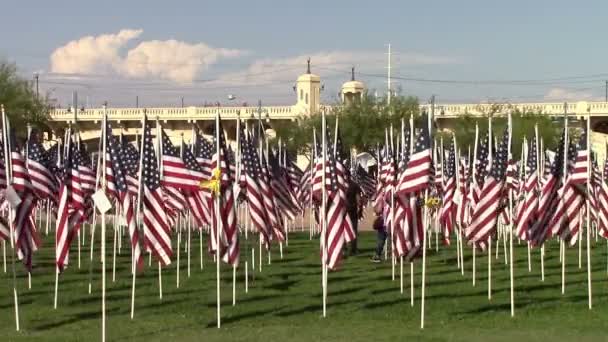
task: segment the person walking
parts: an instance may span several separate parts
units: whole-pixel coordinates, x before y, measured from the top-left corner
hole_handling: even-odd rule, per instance
[[[376,217],[373,224],[373,228],[377,234],[377,244],[375,254],[372,258],[371,261],[375,263],[381,263],[381,257],[387,237],[387,233],[383,218],[381,213],[376,213]]]
[[[351,178],[347,189],[346,196],[347,204],[346,202],[347,210],[347,214],[350,219],[352,223],[355,236],[354,240],[350,243],[350,255],[353,256],[358,254],[358,248],[357,244],[358,236],[358,223],[361,216],[361,211],[362,206],[361,199],[361,195],[362,191],[359,185],[355,182]]]

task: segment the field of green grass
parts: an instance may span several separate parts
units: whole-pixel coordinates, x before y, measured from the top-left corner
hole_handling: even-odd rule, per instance
[[[559,245],[553,242],[547,247],[545,265],[546,277],[543,283],[540,278],[539,250],[533,250],[532,273],[527,270],[526,247],[522,244],[516,248],[515,281],[516,317],[510,318],[508,266],[504,262],[502,246],[498,260],[493,257],[493,294],[491,302],[487,296],[487,255],[478,258],[477,284],[473,288],[471,280],[471,249],[465,251],[465,275],[461,275],[456,266],[455,244],[428,252],[427,274],[426,327],[420,330],[420,261],[415,264],[415,307],[410,306],[409,264],[405,265],[405,290],[401,295],[398,268],[396,281],[392,281],[390,263],[372,264],[369,259],[375,244],[375,233],[365,231],[361,238],[361,254],[346,259],[339,271],[330,273],[327,318],[322,318],[318,240],[309,241],[307,234],[292,234],[281,261],[277,247],[273,249],[271,266],[265,258],[263,268],[250,283],[249,293],[245,294],[243,269],[239,269],[236,307],[232,306],[232,270],[224,264],[222,275],[222,329],[216,329],[215,293],[215,265],[206,254],[204,268],[200,271],[198,238],[193,242],[191,278],[186,274],[186,255],[182,252],[180,288],[176,288],[176,263],[163,270],[163,299],[159,300],[157,267],[146,268],[144,274],[138,277],[135,319],[130,320],[130,250],[125,246],[117,263],[116,283],[111,282],[111,254],[108,254],[107,341],[402,341],[414,339],[420,341],[608,341],[608,290],[605,240],[593,245],[593,310],[588,309],[585,257],[582,269],[578,269],[578,248],[570,248],[567,253],[567,284],[565,296],[561,294],[561,268],[558,257]],[[27,289],[27,277],[19,264],[18,286],[20,291],[21,331],[15,333],[10,264],[6,274],[0,273],[1,288],[0,297],[0,341],[99,341],[101,336],[101,279],[98,258],[94,264],[93,295],[88,294],[88,259],[83,256],[82,269],[77,269],[75,248],[72,249],[70,267],[60,277],[58,310],[53,310],[54,272],[54,242],[51,236],[45,238],[44,247],[36,255],[31,291]],[[250,242],[241,239],[242,261],[249,258]]]

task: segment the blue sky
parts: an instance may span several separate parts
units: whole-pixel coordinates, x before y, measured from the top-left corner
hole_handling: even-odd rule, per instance
[[[16,2],[4,4],[0,19],[0,56],[17,63],[24,77],[39,71],[41,88],[64,105],[70,104],[72,90],[78,90],[80,99],[95,107],[105,100],[116,106],[134,105],[136,95],[142,105],[177,105],[183,95],[186,105],[220,101],[225,104],[227,94],[234,94],[239,102],[255,103],[259,99],[268,104],[292,104],[295,97],[291,88],[297,76],[305,70],[305,57],[312,56],[313,72],[320,75],[325,86],[324,101],[334,101],[340,84],[348,79],[351,65],[355,65],[367,87],[383,94],[386,90],[386,43],[392,44],[394,85],[404,93],[419,96],[423,101],[435,93],[439,102],[526,101],[555,101],[604,98],[604,80],[608,78],[604,65],[608,55],[605,23],[608,3],[601,1],[513,1],[503,2],[481,1],[245,1],[41,1],[34,6]]]

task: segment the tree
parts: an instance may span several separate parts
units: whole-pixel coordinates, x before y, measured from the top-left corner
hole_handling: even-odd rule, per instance
[[[354,147],[359,151],[370,151],[375,149],[378,144],[383,144],[385,140],[385,131],[392,126],[396,130],[400,130],[402,118],[407,121],[412,114],[417,122],[419,118],[419,110],[418,99],[414,97],[397,96],[391,97],[391,104],[387,105],[386,98],[377,98],[364,93],[361,100],[346,106],[339,104],[333,106],[327,116],[327,124],[332,134],[337,116],[339,120],[339,127],[344,146]],[[321,114],[318,113],[307,117],[300,117],[298,121],[282,124],[275,124],[275,130],[282,141],[286,143],[288,150],[295,153],[309,155],[312,144],[313,132],[316,128],[318,138],[321,137]]]
[[[555,150],[563,127],[561,122],[544,114],[537,112],[523,112],[515,109],[512,113],[512,153],[514,158],[520,158],[524,139],[531,140],[535,135],[535,126],[538,126],[539,138],[543,140],[543,147]],[[490,112],[481,117],[475,117],[469,114],[465,114],[457,118],[451,119],[450,125],[452,126],[451,132],[443,132],[438,136],[443,136],[445,142],[451,142],[452,131],[455,136],[459,148],[464,154],[468,153],[468,148],[474,149],[475,139],[475,126],[479,125],[479,134],[481,138],[488,130],[488,116],[497,114],[497,112]],[[503,115],[493,117],[492,128],[494,137],[501,137],[507,124],[507,117]]]
[[[14,63],[10,63],[6,61],[0,60],[0,104],[4,105],[5,111],[11,122],[11,126],[15,128],[20,136],[25,136],[27,124],[31,124],[34,127],[42,129],[47,128],[48,116],[48,102],[46,97],[38,97],[32,88],[31,82],[19,76],[17,67]]]

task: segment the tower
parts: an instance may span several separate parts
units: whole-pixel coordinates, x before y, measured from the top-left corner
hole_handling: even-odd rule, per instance
[[[365,86],[363,82],[355,80],[355,69],[356,68],[352,67],[351,72],[351,80],[343,84],[341,89],[341,93],[340,93],[343,104],[348,105],[360,102],[364,92],[365,92]]]
[[[310,64],[310,57],[307,61],[307,70],[305,74],[300,75],[297,79],[296,87],[297,97],[297,101],[296,106],[306,115],[311,115],[317,113],[320,107],[320,94],[321,88],[319,76],[311,73]]]

